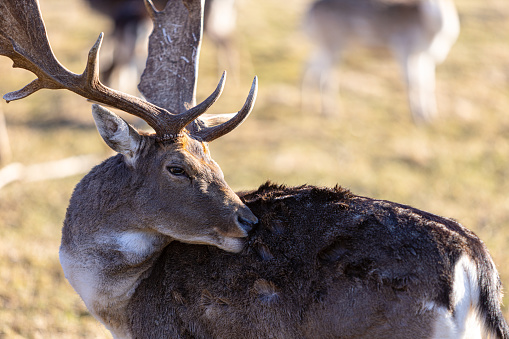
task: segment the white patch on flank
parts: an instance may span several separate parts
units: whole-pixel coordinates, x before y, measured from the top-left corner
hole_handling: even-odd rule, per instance
[[[438,307],[434,309],[437,314],[433,338],[439,339],[440,338],[482,338],[481,332],[483,327],[475,311],[479,301],[479,293],[478,274],[476,265],[468,256],[464,255],[458,261],[454,269],[454,278],[451,299],[454,312],[451,312],[444,307]]]
[[[435,317],[435,321],[433,334],[432,339],[453,339],[460,338],[456,330],[456,326],[452,315],[446,307],[440,306],[435,305],[434,309]]]
[[[455,312],[455,319],[459,334],[466,334],[466,325],[469,317],[475,316],[473,312],[479,301],[479,292],[478,277],[476,265],[471,259],[464,255],[457,263],[454,272],[453,299],[453,305]]]

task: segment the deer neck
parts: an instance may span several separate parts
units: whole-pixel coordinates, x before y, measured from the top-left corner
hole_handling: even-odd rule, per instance
[[[128,232],[104,234],[98,234],[87,243],[96,243],[96,246],[84,247],[77,250],[63,243],[60,249],[60,261],[67,279],[83,300],[90,311],[100,321],[118,338],[130,338],[125,326],[128,322],[125,316],[125,309],[140,282],[149,275],[154,262],[165,247],[171,240],[156,234],[138,231],[140,232]]]
[[[118,178],[120,174],[114,168],[122,170],[122,166],[117,155],[98,166],[77,185],[69,206],[64,224],[60,249],[60,260],[65,276],[94,316],[104,324],[113,334],[115,338],[130,338],[126,327],[125,309],[140,282],[149,274],[154,262],[165,247],[173,239],[148,229],[140,228],[142,222],[133,216],[132,206],[121,199],[111,199],[116,194],[114,189],[104,189],[108,181],[107,171]],[[124,185],[131,185],[134,183],[126,179]],[[112,204],[112,200],[119,201]]]

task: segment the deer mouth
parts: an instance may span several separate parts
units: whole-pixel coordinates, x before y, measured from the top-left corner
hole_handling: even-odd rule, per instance
[[[237,214],[234,221],[235,226],[234,230],[225,231],[217,228],[215,230],[219,236],[219,242],[216,246],[226,251],[231,252],[237,253],[242,251],[245,243],[245,239],[258,221],[258,218],[249,210],[243,210],[243,215]]]
[[[246,242],[244,238],[232,237],[222,237],[219,242],[216,246],[221,249],[228,252],[234,253],[238,253],[242,251]]]

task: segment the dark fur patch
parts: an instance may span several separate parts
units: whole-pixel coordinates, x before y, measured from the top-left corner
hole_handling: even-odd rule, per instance
[[[276,288],[275,284],[271,282],[264,279],[259,279],[254,282],[253,286],[253,290],[256,294],[260,300],[266,303],[276,303],[279,299],[278,289]]]

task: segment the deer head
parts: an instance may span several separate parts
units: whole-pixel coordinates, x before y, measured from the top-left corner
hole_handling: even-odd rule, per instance
[[[118,183],[123,180],[116,174],[110,177],[106,172],[99,178],[92,175],[84,181],[108,186],[108,194],[129,206],[136,206],[130,211],[126,209],[122,213],[137,213],[138,229],[157,233],[187,242],[212,244],[228,251],[239,251],[242,244],[241,238],[246,236],[251,224],[257,221],[255,217],[225,182],[220,167],[211,159],[208,147],[209,142],[227,133],[242,123],[251,111],[256,95],[258,81],[255,77],[248,97],[242,109],[232,117],[228,115],[213,127],[206,117],[197,120],[219,97],[223,89],[225,77],[224,73],[215,91],[201,103],[185,111],[181,108],[194,104],[194,82],[192,82],[190,99],[184,98],[174,112],[141,99],[106,87],[99,80],[98,55],[103,37],[102,33],[89,53],[86,68],[82,74],[75,74],[60,64],[51,50],[37,0],[20,1],[0,1],[0,10],[4,18],[0,24],[0,53],[12,59],[15,67],[23,68],[37,74],[37,79],[20,90],[6,94],[4,98],[7,102],[23,98],[43,88],[70,90],[92,101],[111,106],[142,118],[156,131],[151,134],[139,132],[114,113],[98,105],[93,105],[93,114],[98,130],[107,144],[122,156],[116,158],[124,169],[122,175],[137,185],[129,188]],[[76,214],[74,200],[83,202],[106,198],[103,193],[99,198],[81,184],[74,193],[80,197],[71,201],[68,212],[71,217]],[[150,14],[155,20],[162,15],[147,1]],[[166,97],[182,98],[179,88],[175,88],[176,95],[169,95],[173,88],[165,88]],[[105,211],[104,220],[112,219],[118,211]],[[145,79],[145,92],[153,93]],[[196,47],[190,46],[188,52],[196,54]],[[192,2],[185,2],[184,7],[192,6]],[[87,230],[76,230],[80,235]],[[157,97],[147,94],[157,102]],[[198,26],[198,38],[202,27]]]

